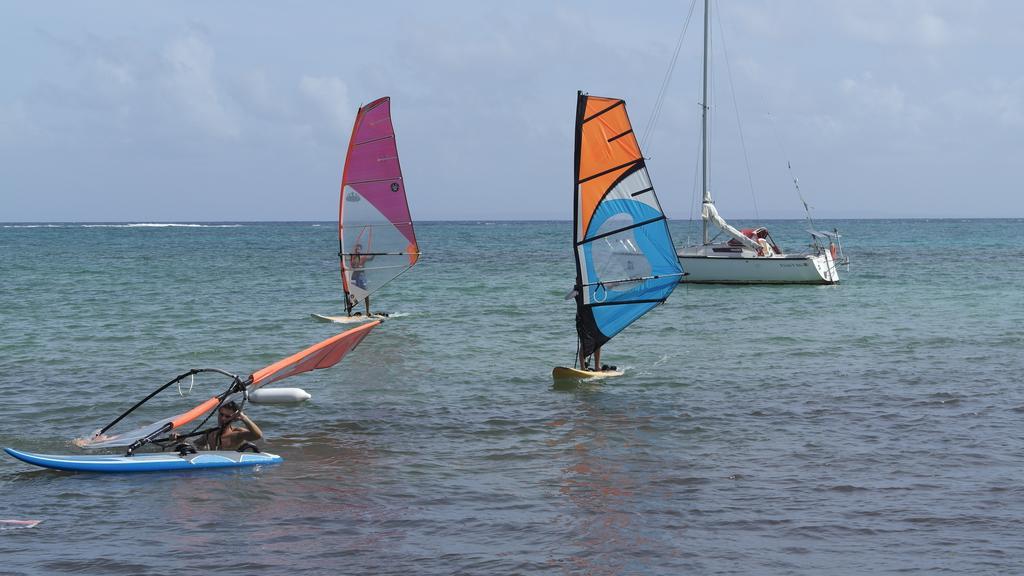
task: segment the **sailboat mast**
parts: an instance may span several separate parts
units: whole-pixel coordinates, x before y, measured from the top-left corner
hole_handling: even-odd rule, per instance
[[[707,126],[708,104],[708,74],[709,20],[709,0],[705,0],[704,11],[704,35],[703,58],[703,77],[702,116],[702,188],[703,198],[702,203],[706,205],[712,203],[708,182],[709,161],[708,156],[708,133]],[[710,241],[707,218],[702,218],[702,232],[703,244],[707,245]]]

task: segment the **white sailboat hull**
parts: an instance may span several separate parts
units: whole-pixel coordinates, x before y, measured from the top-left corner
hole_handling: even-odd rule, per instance
[[[681,249],[677,255],[684,271],[682,283],[732,284],[838,284],[839,277],[836,265],[830,253],[791,255],[775,255],[768,257],[759,257],[749,251],[714,253],[704,247]]]

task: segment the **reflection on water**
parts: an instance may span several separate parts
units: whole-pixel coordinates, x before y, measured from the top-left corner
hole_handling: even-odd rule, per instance
[[[649,571],[653,564],[664,566],[670,563],[683,534],[662,524],[666,516],[673,516],[682,502],[672,500],[671,494],[659,488],[666,473],[656,463],[643,457],[644,453],[658,448],[648,438],[651,418],[630,412],[629,407],[619,405],[618,400],[601,392],[602,385],[589,385],[586,391],[575,394],[572,412],[550,423],[557,436],[549,444],[561,451],[563,461],[559,492],[567,500],[566,520],[570,537],[564,542],[566,554],[563,567],[567,573],[618,574]]]

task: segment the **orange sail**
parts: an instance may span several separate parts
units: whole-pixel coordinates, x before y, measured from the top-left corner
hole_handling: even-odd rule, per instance
[[[123,446],[130,446],[151,441],[156,437],[176,431],[211,412],[233,395],[312,370],[328,368],[336,364],[359,344],[381,320],[364,324],[323,341],[255,372],[245,382],[238,378],[226,392],[208,399],[188,411],[127,432],[111,434],[104,433],[128,413],[123,415],[90,438],[75,440],[76,445],[85,448],[97,448]],[[190,375],[205,370],[193,370],[173,380],[158,391]],[[154,393],[132,408],[130,412],[155,395]],[[228,373],[218,370],[213,370],[224,374]]]
[[[255,372],[251,376],[250,390],[259,386],[272,383],[291,376],[318,369],[328,368],[339,362],[345,355],[356,347],[381,321],[377,320],[339,334]]]

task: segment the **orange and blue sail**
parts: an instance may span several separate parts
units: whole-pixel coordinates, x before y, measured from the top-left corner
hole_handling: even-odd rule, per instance
[[[670,234],[666,217],[657,198],[623,100],[591,96],[579,92],[578,96],[575,131],[574,242],[576,261],[576,277],[577,328],[582,356],[586,357],[636,320],[667,299],[683,275]]]
[[[353,307],[416,263],[420,255],[408,204],[390,111],[390,98],[382,97],[360,108],[355,120],[344,167],[340,195],[338,229],[340,266],[347,307],[350,314]]]

